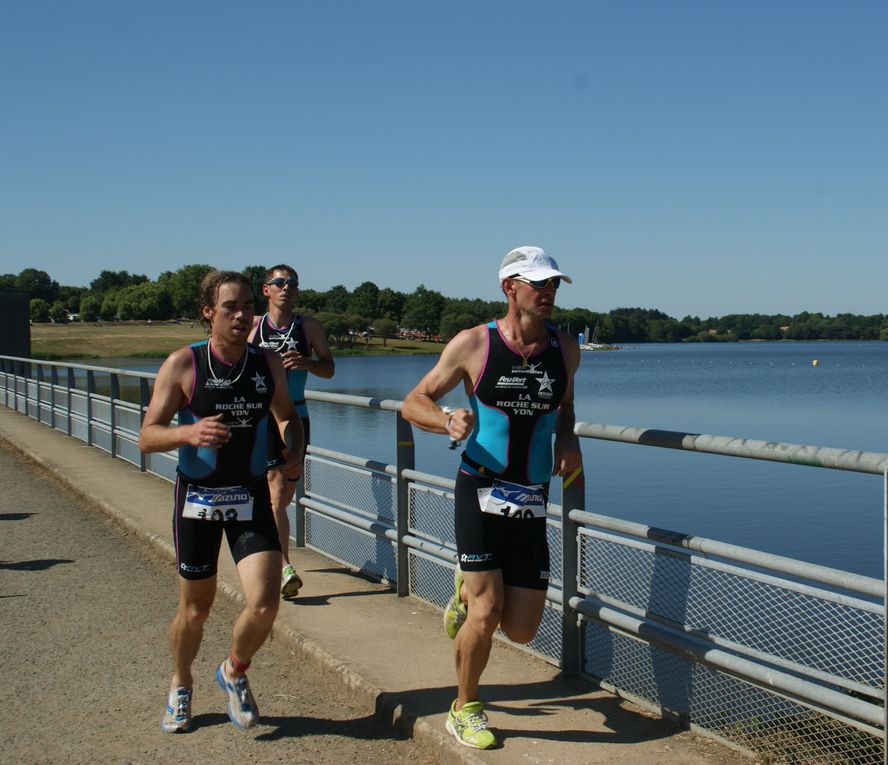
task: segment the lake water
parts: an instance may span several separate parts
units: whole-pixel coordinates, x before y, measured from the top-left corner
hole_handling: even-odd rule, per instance
[[[888,342],[835,343],[677,344],[632,345],[615,352],[584,352],[576,384],[577,420],[880,452],[887,452],[885,404],[888,385]],[[881,578],[883,574],[883,479],[878,476],[582,439],[589,511],[734,543]],[[310,402],[313,444],[393,462],[395,450],[392,414]],[[310,389],[400,400],[435,362],[434,357],[339,357],[334,379],[310,378]],[[445,437],[417,432],[417,469],[451,477],[457,468],[458,454],[447,449]],[[451,406],[465,405],[465,395],[455,390],[443,401]],[[124,364],[120,359],[108,365],[156,369],[144,360]]]

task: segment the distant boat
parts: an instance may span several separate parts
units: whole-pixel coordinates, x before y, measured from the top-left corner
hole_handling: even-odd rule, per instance
[[[590,342],[583,342],[579,344],[580,349],[588,351],[615,350],[619,349],[619,347],[608,343],[602,343],[598,341],[598,337],[600,322],[597,320],[589,341]],[[589,337],[588,326],[586,328],[585,337]]]

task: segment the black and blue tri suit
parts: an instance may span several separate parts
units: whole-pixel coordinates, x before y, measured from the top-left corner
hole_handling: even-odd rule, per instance
[[[217,449],[184,445],[179,448],[173,528],[179,574],[188,579],[201,579],[215,575],[222,533],[224,529],[235,563],[252,553],[280,549],[266,478],[266,431],[269,420],[274,428],[277,424],[270,410],[275,384],[263,351],[249,344],[245,348],[245,356],[230,366],[213,353],[207,340],[190,345],[193,368],[193,382],[190,396],[178,414],[180,425],[193,424],[206,417],[223,414],[222,422],[230,428],[231,439]],[[253,506],[251,520],[201,520],[182,516],[186,499],[223,486],[249,491]]]
[[[495,480],[528,487],[537,487],[546,499],[554,461],[552,440],[558,421],[558,410],[568,385],[568,369],[556,329],[547,323],[547,339],[542,348],[526,358],[505,339],[496,321],[487,324],[487,354],[469,400],[475,419],[474,429],[467,440],[456,482],[455,499],[456,538],[460,566],[465,571],[482,571],[502,569],[505,584],[544,590],[548,587],[549,559],[545,517],[505,517],[480,510],[479,491],[492,486]]]
[[[269,314],[265,313],[261,318],[253,341],[254,345],[282,354],[294,350],[306,358],[310,358],[310,348],[303,324],[303,318],[301,314],[294,315],[292,323],[288,326],[278,328],[271,320]],[[286,369],[289,395],[302,422],[305,448],[309,445],[310,427],[309,415],[304,393],[308,374],[306,369]],[[277,429],[270,427],[268,431],[267,451],[268,455],[268,468],[274,468],[283,465],[285,461],[281,452],[284,446]]]

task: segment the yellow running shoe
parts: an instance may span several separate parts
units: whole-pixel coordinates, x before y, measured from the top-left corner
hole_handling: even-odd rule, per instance
[[[497,743],[495,736],[488,728],[488,721],[482,701],[467,702],[459,711],[455,711],[455,699],[450,708],[446,727],[461,744],[469,747],[481,749],[489,749],[495,747]]]
[[[291,598],[295,598],[303,585],[303,582],[290,563],[282,569],[281,583],[281,596],[286,599]]]
[[[458,564],[454,575],[454,585],[455,593],[454,597],[448,605],[444,612],[443,618],[446,633],[450,639],[454,639],[459,630],[467,618],[467,605],[461,601],[460,592],[463,582],[463,574]]]

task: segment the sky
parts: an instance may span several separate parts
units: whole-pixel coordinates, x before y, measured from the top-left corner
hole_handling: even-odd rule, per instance
[[[157,276],[194,262],[232,269],[285,262],[297,267],[302,288],[355,287],[365,281],[409,293],[422,284],[447,296],[499,300],[498,263],[511,248],[527,244],[545,247],[575,282],[559,291],[559,305],[605,311],[620,307],[657,308],[676,318],[744,313],[887,313],[888,251],[888,4],[882,0],[589,0],[581,2],[366,0],[212,0],[3,0],[0,9],[0,274],[38,267],[63,285],[86,285],[104,269]]]

